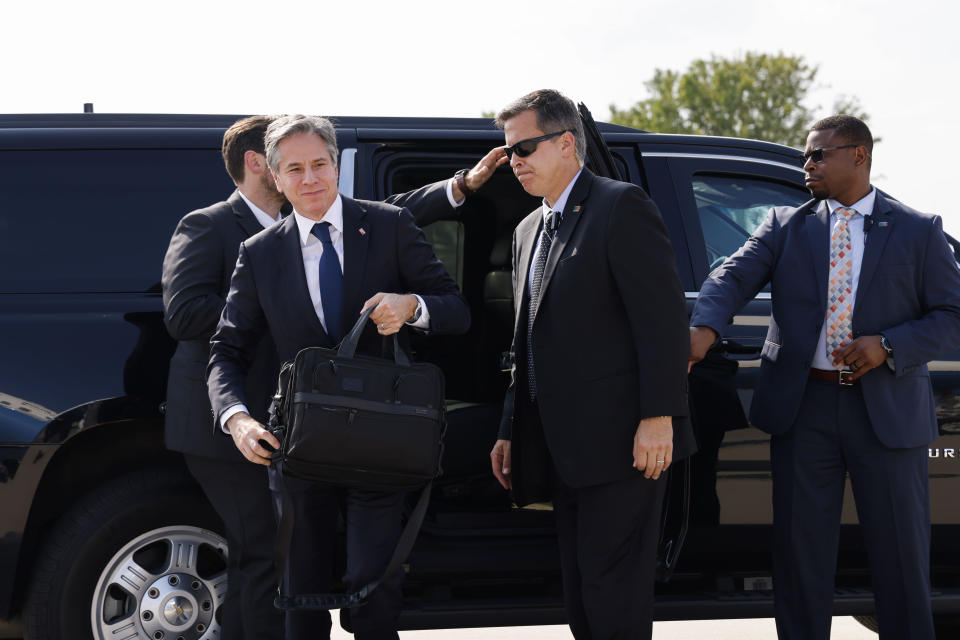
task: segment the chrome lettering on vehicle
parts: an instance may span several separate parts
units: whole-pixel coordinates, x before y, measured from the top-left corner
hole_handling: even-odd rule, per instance
[[[928,449],[928,454],[929,458],[941,458],[959,459],[957,453],[957,449],[953,448],[935,449],[930,448],[932,449]]]

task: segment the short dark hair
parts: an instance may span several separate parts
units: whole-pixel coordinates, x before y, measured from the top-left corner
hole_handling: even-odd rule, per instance
[[[249,150],[265,155],[265,148],[264,137],[268,126],[274,120],[274,116],[259,115],[244,118],[237,121],[227,129],[224,135],[222,145],[222,154],[227,171],[235,184],[239,184],[244,180],[245,174],[244,154]]]
[[[572,130],[575,138],[575,146],[578,159],[583,163],[586,153],[586,140],[582,123],[579,113],[573,101],[556,90],[542,89],[527,94],[509,104],[498,112],[495,119],[495,125],[502,130],[506,122],[526,111],[533,110],[537,115],[537,127],[545,133],[552,133],[558,131]]]
[[[280,159],[278,149],[279,143],[288,137],[303,133],[312,133],[318,136],[324,141],[334,166],[338,164],[338,150],[335,127],[329,119],[317,116],[309,116],[298,114],[283,116],[275,119],[267,129],[265,140],[267,163],[274,172],[278,172]]]
[[[868,151],[872,156],[873,142],[873,136],[865,122],[853,116],[845,114],[837,114],[819,120],[811,127],[811,131],[833,130],[848,143],[866,147]]]

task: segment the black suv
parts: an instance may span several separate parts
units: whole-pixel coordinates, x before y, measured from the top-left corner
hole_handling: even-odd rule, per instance
[[[163,410],[168,362],[175,346],[161,322],[160,265],[175,224],[187,211],[224,199],[232,190],[219,153],[222,133],[238,116],[75,115],[0,116],[0,637],[42,637],[31,632],[36,620],[55,615],[73,639],[143,637],[148,620],[139,603],[174,580],[187,580],[200,609],[192,626],[164,637],[213,638],[218,635],[217,610],[226,586],[222,526],[176,454],[163,449]],[[474,323],[468,335],[421,338],[414,343],[418,358],[440,364],[447,377],[449,424],[444,467],[419,541],[409,560],[403,628],[425,628],[559,623],[564,620],[556,545],[549,505],[518,510],[491,476],[489,460],[507,380],[499,365],[512,333],[510,238],[516,223],[537,205],[504,167],[464,206],[458,219],[432,223],[425,230],[470,304]],[[693,370],[691,388],[700,452],[673,471],[662,539],[656,613],[658,620],[772,616],[770,438],[745,421],[770,309],[770,293],[761,293],[726,330],[724,350]],[[643,187],[658,204],[671,234],[679,273],[691,305],[706,274],[741,245],[774,204],[797,204],[808,200],[797,150],[750,140],[650,134],[611,125],[599,125],[621,175]],[[488,119],[339,118],[340,190],[358,198],[377,199],[450,176],[504,140]],[[930,450],[933,525],[932,570],[935,617],[943,638],[960,618],[960,352],[931,364],[941,436]],[[874,623],[867,561],[851,502],[845,510],[834,612]]]

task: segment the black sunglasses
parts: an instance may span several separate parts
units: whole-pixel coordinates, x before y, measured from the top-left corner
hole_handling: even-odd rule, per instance
[[[512,159],[514,152],[519,157],[523,158],[528,156],[535,152],[540,142],[562,135],[568,132],[574,133],[574,130],[562,130],[536,137],[526,139],[518,142],[512,146],[504,147],[508,159]]]
[[[804,159],[804,163],[811,159],[816,163],[821,163],[824,159],[824,152],[828,151],[858,147],[860,145],[849,144],[851,145],[846,145],[822,148],[818,148],[802,154],[802,158]]]

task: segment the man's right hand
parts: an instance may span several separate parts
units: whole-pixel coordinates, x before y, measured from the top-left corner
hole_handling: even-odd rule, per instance
[[[502,486],[508,490],[512,488],[511,465],[511,440],[498,439],[495,444],[490,454],[493,473]]]
[[[248,414],[242,411],[233,415],[227,420],[226,427],[233,439],[235,445],[246,459],[257,464],[271,466],[271,453],[260,443],[261,439],[278,451],[281,445],[277,438]]]
[[[717,334],[712,328],[704,326],[695,326],[690,328],[690,355],[688,365],[688,374],[692,365],[703,360],[711,346],[716,342]]]
[[[497,168],[508,161],[503,145],[494,148],[485,155],[464,177],[467,188],[474,192],[484,185],[494,173]],[[454,199],[458,203],[465,199],[465,195],[460,189],[454,180],[452,187]]]

